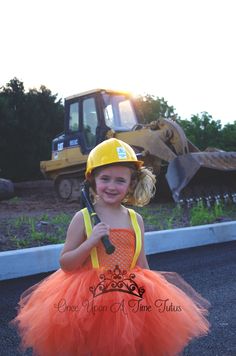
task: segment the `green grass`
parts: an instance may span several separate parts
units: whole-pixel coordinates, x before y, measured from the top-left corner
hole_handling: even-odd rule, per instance
[[[184,206],[169,204],[160,204],[154,209],[150,206],[145,207],[141,208],[137,208],[136,211],[142,215],[146,226],[151,225],[158,230],[166,230],[175,228],[208,224],[228,220],[236,220],[236,205],[227,205],[215,204],[209,208],[205,206],[201,201],[199,203],[190,208]]]
[[[208,224],[218,220],[216,219],[222,218],[226,213],[226,211],[221,204],[216,204],[212,207],[211,208],[207,208],[202,202],[199,202],[196,206],[191,209],[190,216],[191,216],[190,221],[191,226],[193,226],[207,224]]]
[[[3,228],[5,227],[4,235],[10,240],[12,247],[17,249],[20,248],[35,246],[41,246],[47,244],[51,244],[64,243],[69,223],[72,217],[70,214],[59,214],[53,217],[48,217],[50,216],[44,214],[44,215],[38,217],[22,216],[13,219],[9,219],[8,224],[3,226]]]
[[[201,225],[229,220],[236,220],[236,204],[221,206],[223,205],[215,205],[210,208],[207,207],[201,202],[191,208],[172,204],[167,204],[149,205],[142,208],[135,208],[136,211],[142,215],[144,222],[146,231],[163,230],[192,226]],[[50,244],[64,243],[68,226],[72,218],[73,214],[61,213],[51,217],[46,214],[39,216],[29,216],[23,215],[16,218],[7,219],[4,221],[0,221],[1,234],[7,238],[8,242],[8,249],[17,249],[36,246],[40,246]]]
[[[178,221],[179,221],[181,225],[181,221],[182,217],[185,213],[183,208],[177,205],[173,207],[173,204],[159,204],[155,209],[150,206],[148,206],[141,208],[136,208],[135,210],[142,215],[145,225],[150,225],[158,230],[162,230],[171,229],[175,227]]]
[[[21,198],[20,198],[16,196],[16,197],[11,198],[8,202],[9,205],[13,205],[17,204],[21,202]]]

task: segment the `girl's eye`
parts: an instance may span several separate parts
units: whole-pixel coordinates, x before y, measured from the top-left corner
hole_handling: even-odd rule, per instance
[[[119,183],[125,183],[125,179],[121,178],[118,178],[117,181]]]
[[[104,176],[104,177],[99,178],[103,181],[108,181],[109,179],[109,178]]]

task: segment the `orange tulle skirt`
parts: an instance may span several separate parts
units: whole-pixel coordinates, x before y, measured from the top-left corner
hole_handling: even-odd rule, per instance
[[[91,269],[85,268],[74,273],[65,273],[60,269],[36,285],[27,290],[22,296],[19,305],[18,315],[12,322],[18,329],[21,339],[21,350],[32,347],[35,355],[46,356],[78,356],[82,355],[99,356],[118,356],[122,355],[139,356],[143,355],[156,356],[178,355],[191,339],[206,335],[209,329],[209,323],[205,317],[209,303],[198,294],[175,273],[157,272],[137,267],[131,271],[122,271],[117,267],[112,271],[107,272],[101,269]]]

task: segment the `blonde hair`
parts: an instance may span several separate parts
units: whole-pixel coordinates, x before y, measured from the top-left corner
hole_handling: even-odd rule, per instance
[[[122,202],[128,205],[138,206],[141,207],[148,204],[150,202],[151,198],[155,196],[156,190],[156,177],[149,168],[143,167],[138,169],[131,164],[126,164],[122,164],[130,168],[132,172],[130,188],[126,196]],[[92,172],[90,179],[91,190],[90,190],[93,200],[96,201],[96,196],[95,175],[96,170]],[[121,165],[120,163],[116,165]],[[100,167],[101,169],[105,167]]]
[[[141,207],[148,204],[150,201],[152,197],[154,197],[156,190],[156,178],[155,176],[150,169],[143,167],[141,167],[141,168],[135,171],[132,176],[131,185],[130,189],[127,195],[123,201],[124,203],[136,206],[140,206]]]

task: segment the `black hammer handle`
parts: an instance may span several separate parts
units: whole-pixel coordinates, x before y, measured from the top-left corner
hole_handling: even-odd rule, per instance
[[[89,193],[89,184],[86,182],[85,181],[84,186],[81,191],[83,200],[87,208],[91,218],[93,225],[95,225],[101,222],[101,221],[96,213],[92,204],[90,200]],[[111,243],[108,236],[107,235],[103,235],[101,239],[104,246],[107,254],[112,254],[115,250],[115,246],[111,244]]]

